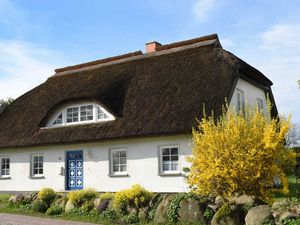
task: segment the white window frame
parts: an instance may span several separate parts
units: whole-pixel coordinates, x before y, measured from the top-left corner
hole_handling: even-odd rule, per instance
[[[243,90],[237,88],[236,91],[236,109],[237,113],[242,112],[245,110],[245,94]],[[241,97],[241,102],[238,101],[240,100],[238,96],[240,95]]]
[[[110,167],[110,175],[114,176],[115,175],[128,175],[128,152],[126,148],[113,148],[115,149],[110,149],[110,163],[109,161]],[[126,171],[122,171],[114,172],[113,167],[114,166],[113,161],[113,153],[117,152],[121,152],[119,151],[127,153],[126,154]],[[120,167],[120,162],[119,165]]]
[[[2,178],[6,178],[10,177],[11,171],[11,160],[10,156],[1,156],[0,159],[0,177]],[[9,170],[8,168],[9,173],[8,175],[6,174],[2,174],[2,159],[9,159]]]
[[[86,102],[82,103],[79,103],[66,105],[65,107],[55,113],[51,120],[48,122],[46,128],[57,127],[74,125],[83,124],[93,123],[100,122],[111,121],[115,120],[115,117],[105,109],[105,108],[98,104],[93,102]],[[85,120],[81,121],[81,107],[89,106],[92,105],[93,107],[93,119],[91,120]],[[78,121],[74,122],[67,122],[67,110],[70,108],[78,108]],[[98,108],[108,117],[98,119]],[[60,115],[61,113],[62,115],[62,123],[58,124],[54,124],[54,123]]]
[[[32,154],[31,157],[31,177],[43,177],[44,175],[44,168],[45,170],[44,165],[44,155],[42,154]],[[34,158],[36,157],[43,157],[42,165],[43,173],[41,174],[37,173],[39,174],[35,174],[34,171],[35,167],[34,169]],[[40,167],[37,168],[40,169]]]
[[[257,104],[256,102],[259,111],[263,111],[264,109],[264,103],[263,99],[259,98],[257,98],[256,100]]]
[[[160,162],[159,169],[160,170],[159,173],[162,174],[180,174],[181,172],[180,154],[180,146],[178,145],[161,145],[163,146],[159,146],[159,164]],[[167,171],[166,169],[166,172],[163,168],[163,149],[167,149],[166,148],[170,149],[173,148],[177,148],[178,150],[178,162],[177,160],[178,165],[177,170],[171,170]]]

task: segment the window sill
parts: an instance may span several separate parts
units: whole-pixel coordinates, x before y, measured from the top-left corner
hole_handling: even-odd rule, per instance
[[[41,175],[43,176],[31,176],[28,178],[33,179],[45,179],[45,176]]]
[[[182,176],[184,175],[180,172],[176,172],[172,173],[158,173],[158,176]]]
[[[0,180],[7,180],[12,178],[9,176],[0,176]]]
[[[112,177],[129,177],[129,174],[125,173],[127,174],[110,174],[107,176]]]

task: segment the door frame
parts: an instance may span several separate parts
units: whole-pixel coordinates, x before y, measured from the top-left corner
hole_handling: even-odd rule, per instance
[[[82,190],[84,187],[84,150],[80,149],[78,150],[66,150],[65,153],[65,191]],[[82,175],[82,188],[77,188],[71,189],[69,188],[68,190],[68,179],[69,177],[68,168],[69,170],[68,165],[68,153],[70,153],[71,152],[81,152],[82,154],[82,172],[83,170]]]

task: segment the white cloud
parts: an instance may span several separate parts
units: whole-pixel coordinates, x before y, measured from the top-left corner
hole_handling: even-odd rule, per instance
[[[215,8],[216,4],[216,0],[197,0],[194,6],[193,11],[195,16],[198,21],[204,21],[206,20],[209,13]]]
[[[58,61],[62,62],[61,57],[56,53],[46,49],[37,46],[27,42],[0,40],[0,98],[4,98],[11,97],[15,98],[28,91],[39,84],[43,82],[50,76],[54,73],[54,68],[58,66]]]
[[[300,92],[297,81],[300,79],[300,72],[299,68],[300,62],[300,45],[297,43],[300,38],[300,24],[277,24],[261,34],[260,55],[256,60],[257,68],[262,68],[263,72],[274,82],[273,90],[279,111],[286,114],[292,113],[293,121],[300,123]]]

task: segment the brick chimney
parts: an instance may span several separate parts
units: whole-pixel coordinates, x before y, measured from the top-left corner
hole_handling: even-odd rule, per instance
[[[162,45],[158,42],[154,41],[151,42],[147,43],[146,44],[146,53],[149,53],[156,52],[157,48],[158,47]]]

